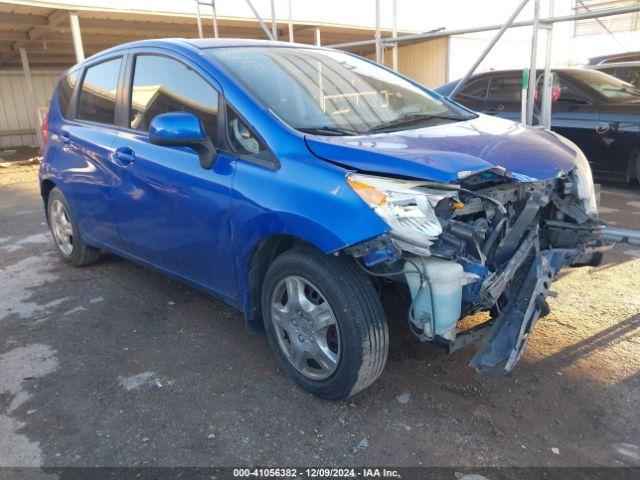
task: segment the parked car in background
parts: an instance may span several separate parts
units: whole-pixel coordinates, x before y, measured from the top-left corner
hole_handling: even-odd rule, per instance
[[[616,77],[623,81],[631,84],[640,89],[640,61],[636,61],[634,62],[626,62],[606,63],[594,66],[590,66],[587,68],[603,72]]]
[[[587,157],[594,174],[625,181],[640,179],[640,91],[630,84],[605,73],[587,69],[554,69],[554,84],[552,90],[552,109],[551,126],[552,130],[569,139],[579,146]],[[507,71],[492,71],[473,76],[454,99],[472,110],[520,122],[521,108],[522,70]],[[538,115],[540,111],[542,72],[537,71],[536,103],[534,123],[538,123]],[[448,96],[458,82],[452,82],[435,89],[440,93]]]
[[[61,257],[77,267],[96,261],[101,250],[119,255],[199,288],[242,310],[248,328],[265,329],[274,354],[283,369],[304,388],[323,398],[336,399],[352,395],[372,384],[384,370],[390,338],[381,296],[388,291],[406,310],[407,326],[420,340],[440,345],[452,352],[489,333],[471,364],[480,372],[509,372],[522,354],[533,326],[549,311],[545,298],[561,268],[594,259],[610,246],[603,240],[590,168],[580,148],[556,134],[474,112],[368,60],[343,52],[287,43],[240,40],[173,40],[138,41],[99,53],[62,74],[51,104],[40,182],[47,219]],[[482,311],[491,312],[491,319],[468,330],[458,330],[460,317]]]
[[[636,88],[640,88],[640,52],[628,52],[624,53],[608,55],[591,58],[588,63],[588,68],[597,70],[614,76],[626,82],[633,84]]]

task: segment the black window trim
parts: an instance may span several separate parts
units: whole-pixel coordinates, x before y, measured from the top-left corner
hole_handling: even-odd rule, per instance
[[[125,72],[126,52],[118,51],[112,55],[102,56],[89,63],[82,65],[82,70],[72,100],[72,114],[69,119],[81,124],[92,125],[116,129],[120,128],[118,122],[118,113],[120,101],[120,97],[122,94],[122,89],[121,87]],[[114,60],[120,58],[121,61],[116,88],[116,93],[114,117],[114,124],[97,122],[78,118],[80,103],[80,99],[83,85],[88,69],[97,65]]]

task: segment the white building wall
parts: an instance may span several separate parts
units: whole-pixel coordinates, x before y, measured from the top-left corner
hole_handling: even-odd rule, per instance
[[[30,112],[28,98],[26,82],[22,71],[10,70],[0,70],[0,148],[10,148],[24,146],[37,146],[37,140],[35,132],[35,112]],[[61,72],[47,71],[37,71],[32,71],[36,103],[37,107],[48,107],[58,78]],[[32,129],[33,133],[16,135],[9,135],[7,132]]]

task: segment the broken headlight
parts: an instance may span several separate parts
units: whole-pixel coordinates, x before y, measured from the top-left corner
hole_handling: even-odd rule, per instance
[[[349,185],[389,226],[394,237],[402,241],[425,248],[429,247],[434,239],[442,233],[442,227],[436,215],[434,208],[442,199],[455,196],[457,192],[426,188],[424,182],[403,180],[359,174],[349,174],[346,179]]]
[[[581,202],[586,213],[590,216],[595,217],[598,213],[598,209],[594,186],[592,174],[589,164],[584,154],[580,149],[576,147],[576,160],[575,158],[576,167],[572,173],[574,181],[576,185],[576,194]]]
[[[592,173],[587,159],[583,152],[575,143],[560,135],[552,132],[556,137],[566,145],[574,150],[576,155],[575,160],[575,169],[571,172],[571,176],[576,188],[575,193],[578,199],[581,203],[585,211],[588,215],[593,217],[597,216],[598,209],[594,186]]]

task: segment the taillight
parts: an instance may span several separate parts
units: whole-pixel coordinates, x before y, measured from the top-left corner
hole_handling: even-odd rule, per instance
[[[46,114],[43,118],[41,126],[41,130],[43,142],[46,142],[48,131],[47,116]]]

